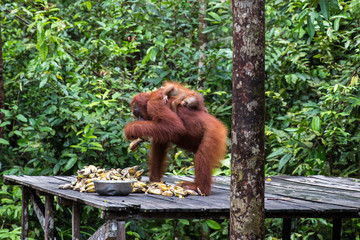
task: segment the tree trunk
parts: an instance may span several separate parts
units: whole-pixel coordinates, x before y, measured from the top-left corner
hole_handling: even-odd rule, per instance
[[[203,33],[203,30],[207,27],[207,23],[205,19],[206,16],[207,2],[206,0],[199,0],[199,50],[200,54],[198,64],[198,73],[199,75],[198,80],[198,84],[200,88],[204,87],[204,83],[205,79],[204,72],[205,65],[204,61],[206,60],[206,54],[203,52],[206,50],[207,46],[207,35]]]
[[[265,84],[264,85],[265,76],[265,0],[244,1],[242,0],[232,0],[233,26],[233,69],[232,100],[233,104],[232,113],[232,156],[231,193],[230,198],[231,202],[230,215],[230,239],[265,239],[265,234],[264,220],[265,222],[264,199],[264,132]]]
[[[4,86],[3,67],[3,60],[2,49],[3,45],[2,43],[2,39],[1,34],[2,36],[1,26],[2,18],[0,15],[0,110],[6,108],[5,107],[5,101]],[[0,111],[0,123],[4,122],[4,114]],[[0,138],[2,138],[3,137],[4,127],[0,127]],[[1,148],[1,142],[0,144],[0,150]]]

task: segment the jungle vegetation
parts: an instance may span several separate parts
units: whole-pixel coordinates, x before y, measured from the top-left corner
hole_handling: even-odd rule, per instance
[[[135,152],[128,152],[129,143],[124,139],[123,126],[133,119],[129,106],[131,98],[139,92],[155,90],[166,80],[178,81],[203,94],[208,111],[231,128],[232,22],[230,0],[214,0],[204,1],[186,0],[157,1],[153,0],[81,0],[77,1],[63,0],[1,0],[2,69],[0,82],[4,96],[0,95],[0,174],[55,175],[71,175],[86,165],[92,164],[106,168],[140,165],[145,168],[150,144],[144,144]],[[360,148],[359,109],[360,103],[359,80],[360,56],[360,2],[353,0],[268,0],[266,4],[266,163],[265,168],[266,176],[283,174],[308,176],[315,174],[360,178]],[[175,232],[180,239],[194,239],[205,235],[211,239],[228,239],[228,221],[200,220],[154,221],[129,221],[126,226],[128,239],[173,239]],[[0,238],[18,240],[21,230],[21,188],[6,185],[0,180],[0,215],[1,219]],[[324,219],[298,219],[292,239],[326,239],[331,233],[331,222]],[[168,174],[192,174],[192,155],[175,147],[169,153]],[[63,239],[71,239],[70,209],[57,204],[56,209],[62,214],[56,215],[57,229]],[[87,206],[83,209],[81,229],[84,237],[91,235],[101,223],[95,220],[99,212]],[[342,239],[360,239],[360,223],[357,218],[344,222]],[[281,219],[266,219],[266,239],[281,239]],[[29,236],[31,240],[43,238],[40,224],[32,217]],[[215,175],[230,175],[230,151]]]

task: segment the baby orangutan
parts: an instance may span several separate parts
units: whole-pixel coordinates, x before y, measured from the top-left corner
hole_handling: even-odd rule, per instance
[[[170,101],[171,110],[176,113],[177,113],[177,108],[179,105],[193,109],[197,110],[201,110],[207,112],[207,110],[204,104],[202,96],[195,91],[189,89],[185,87],[178,83],[171,82],[167,82],[162,86],[163,90],[163,97],[164,103],[166,103],[173,97],[173,101]]]
[[[163,100],[165,104],[170,100],[170,107],[173,112],[177,114],[177,109],[179,105],[195,110],[199,110],[208,113],[203,100],[202,96],[195,91],[187,88],[178,83],[172,82],[166,82],[161,88],[162,90]],[[147,141],[143,138],[137,138],[130,143],[129,150],[135,152],[142,142]]]

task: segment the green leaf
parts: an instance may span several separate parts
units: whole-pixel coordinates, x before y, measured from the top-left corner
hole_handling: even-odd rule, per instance
[[[307,30],[310,37],[310,41],[311,41],[315,33],[314,21],[312,21],[312,17],[310,16],[308,16],[307,23]]]
[[[320,117],[316,116],[315,115],[312,119],[311,125],[311,129],[315,131],[320,132],[321,130],[321,121]]]
[[[284,131],[291,132],[295,132],[299,130],[299,128],[285,128]]]
[[[70,145],[70,147],[75,148],[84,148],[82,146],[78,145]]]
[[[27,119],[25,118],[26,117],[21,114],[18,114],[16,117],[17,119],[23,122],[27,122]]]
[[[287,164],[290,159],[291,159],[292,155],[293,154],[289,153],[287,154],[286,154],[281,158],[279,162],[278,171],[279,171]]]
[[[3,127],[7,125],[10,125],[12,123],[9,121],[4,121],[6,122],[2,122],[0,125],[0,127]]]
[[[221,225],[215,221],[210,219],[207,219],[206,222],[207,225],[211,228],[215,230],[217,230],[221,229]]]
[[[40,47],[39,54],[40,52],[40,58],[44,61],[45,61],[48,53],[48,47],[45,41]]]
[[[174,156],[174,160],[176,161],[179,156],[182,152],[183,151],[178,151]]]
[[[123,95],[119,92],[115,92],[111,97],[113,99],[117,99],[117,98],[122,96]]]
[[[54,166],[53,170],[53,174],[55,175],[59,172],[60,168],[60,163],[58,163]]]
[[[41,45],[43,45],[45,41],[45,37],[46,38],[44,29],[43,29],[41,24],[40,23],[39,21],[37,28],[38,32],[37,30],[37,43],[36,45],[38,50],[40,50]]]
[[[207,27],[201,32],[204,34],[211,32],[218,28],[218,26],[209,26],[211,27]]]
[[[66,171],[70,169],[74,166],[77,161],[77,158],[75,157],[73,158],[71,158],[67,163],[64,168],[64,171]]]
[[[0,138],[0,144],[7,145],[9,145],[9,142],[6,140],[2,138]]]
[[[96,142],[91,142],[90,145],[97,147],[102,149],[102,145],[100,143]]]
[[[337,31],[339,30],[340,20],[340,18],[336,18],[334,22],[334,30]]]
[[[149,54],[146,54],[142,61],[142,63],[143,65],[147,63],[148,62],[150,57],[149,58]]]
[[[325,30],[325,26],[324,26],[322,17],[319,15],[317,17],[317,22],[320,28],[321,32],[325,32],[326,28]]]
[[[217,13],[213,12],[209,12],[208,15],[209,15],[218,22],[221,22],[223,20],[221,18]]]
[[[155,61],[156,59],[157,54],[159,51],[159,49],[155,47],[151,48],[151,49],[149,53],[149,58],[151,61]]]
[[[85,3],[87,7],[88,10],[91,10],[92,6],[92,5],[90,1],[86,1]]]
[[[39,85],[39,88],[41,88],[46,84],[48,80],[48,76],[46,74],[41,81]]]
[[[178,221],[183,224],[186,225],[190,225],[189,221],[186,219],[179,219]]]
[[[38,130],[48,132],[52,131],[52,128],[48,127],[43,127]]]
[[[11,115],[9,110],[1,109],[0,108],[0,112],[1,112],[7,117],[9,117]]]
[[[326,162],[326,153],[324,148],[320,143],[317,150],[317,157],[323,161]]]
[[[285,149],[283,148],[281,148],[277,150],[276,151],[269,154],[266,158],[269,159],[274,158],[278,156],[283,154],[285,151]]]
[[[320,0],[319,5],[320,3],[321,12],[324,16],[325,19],[328,20],[330,16],[330,13],[329,0]]]

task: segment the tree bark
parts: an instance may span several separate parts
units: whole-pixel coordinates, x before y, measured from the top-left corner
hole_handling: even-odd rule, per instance
[[[230,215],[230,239],[265,239],[265,233],[264,220],[265,222],[264,199],[264,137],[265,79],[265,0],[232,0],[233,26],[233,71],[232,94],[233,107],[232,110],[232,156],[231,193],[230,198],[231,202]]]
[[[206,0],[199,0],[198,5],[199,3],[199,50],[200,54],[198,64],[198,76],[199,74],[198,80],[198,84],[200,88],[204,87],[204,83],[205,79],[204,74],[205,63],[204,62],[206,59],[206,55],[204,51],[206,50],[207,46],[207,34],[202,31],[207,27],[207,23],[205,19],[206,16],[207,2]]]

